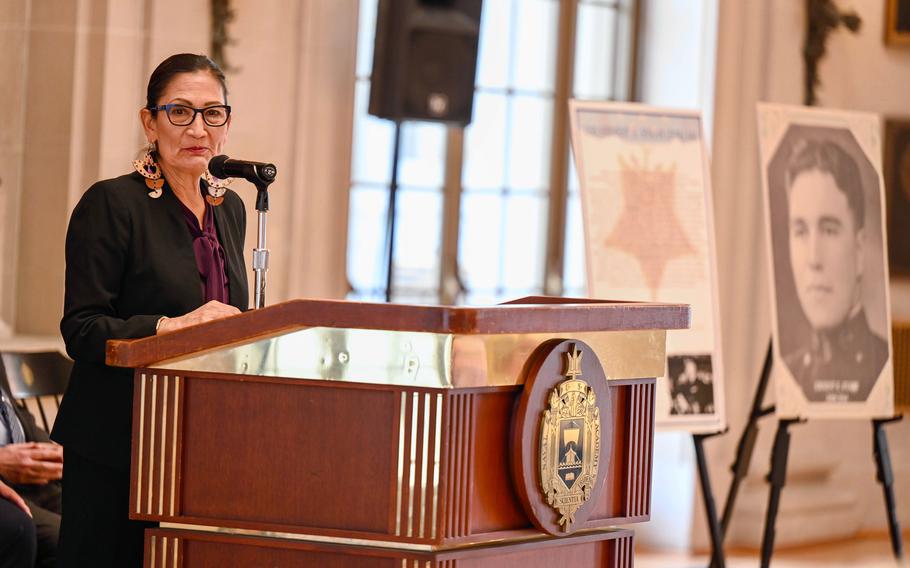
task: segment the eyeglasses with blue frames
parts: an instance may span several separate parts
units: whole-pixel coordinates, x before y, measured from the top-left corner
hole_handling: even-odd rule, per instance
[[[186,126],[191,124],[195,119],[197,112],[201,114],[204,122],[209,126],[214,127],[223,126],[227,121],[230,115],[231,109],[230,105],[215,105],[203,108],[196,108],[181,104],[175,103],[168,104],[151,107],[146,107],[151,111],[164,111],[172,125],[179,126]]]

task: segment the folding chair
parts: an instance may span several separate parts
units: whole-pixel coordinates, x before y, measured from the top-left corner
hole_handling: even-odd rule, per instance
[[[11,395],[23,408],[27,408],[26,401],[30,399],[37,405],[44,429],[49,432],[52,425],[48,420],[44,405],[47,396],[53,398],[58,410],[60,405],[60,400],[66,388],[73,362],[58,351],[28,352],[5,351],[0,353]]]

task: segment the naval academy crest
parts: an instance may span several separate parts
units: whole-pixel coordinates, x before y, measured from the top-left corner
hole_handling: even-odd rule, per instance
[[[577,346],[573,345],[571,353],[566,353],[567,363],[566,380],[559,384],[550,392],[548,409],[544,411],[541,423],[540,452],[540,468],[541,484],[547,503],[560,513],[559,525],[568,533],[576,511],[590,498],[597,476],[600,448],[600,418],[595,393],[581,377],[581,361],[583,352],[579,352]]]

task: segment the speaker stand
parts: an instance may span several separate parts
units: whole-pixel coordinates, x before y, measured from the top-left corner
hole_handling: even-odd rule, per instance
[[[397,120],[394,122],[395,128],[391,176],[389,195],[386,242],[386,257],[387,261],[386,282],[385,299],[387,303],[392,301],[393,292],[394,260],[395,241],[396,231],[396,213],[398,182],[398,175],[400,151],[400,138],[402,122]]]

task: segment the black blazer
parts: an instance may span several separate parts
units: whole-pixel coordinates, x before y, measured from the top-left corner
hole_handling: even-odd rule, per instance
[[[68,353],[75,363],[51,436],[64,447],[94,461],[124,470],[129,469],[133,382],[133,370],[105,366],[105,342],[110,339],[128,339],[154,335],[158,318],[184,315],[202,305],[204,297],[189,230],[179,202],[166,183],[160,199],[150,199],[144,180],[137,172],[94,184],[82,197],[72,213],[66,239],[65,301],[61,329]],[[246,219],[244,206],[238,195],[228,189],[220,206],[214,208],[217,233],[225,255],[231,305],[243,310],[248,308],[248,289],[243,253]]]

